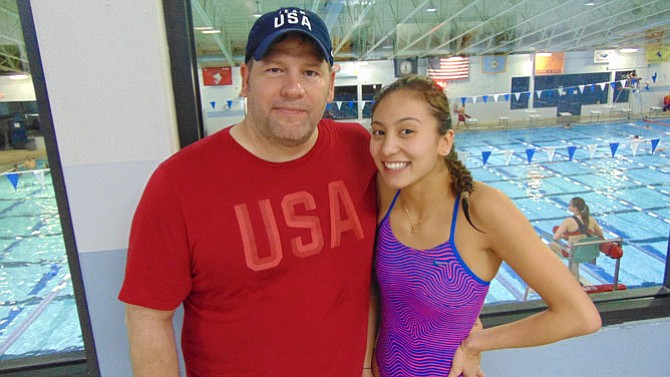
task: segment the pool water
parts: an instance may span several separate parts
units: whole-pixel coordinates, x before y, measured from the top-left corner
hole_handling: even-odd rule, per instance
[[[67,351],[82,351],[84,347],[69,271],[56,201],[49,171],[38,166],[36,171],[18,171],[16,189],[7,175],[0,176],[0,352],[0,361]]]
[[[583,125],[576,125],[571,128],[553,127],[518,130],[500,129],[489,131],[459,133],[456,137],[456,146],[461,158],[472,172],[474,179],[484,182],[505,192],[526,216],[539,234],[552,234],[552,228],[570,215],[566,207],[573,196],[583,197],[608,238],[622,237],[624,241],[619,281],[629,289],[661,285],[664,277],[670,229],[670,160],[666,146],[670,139],[670,123],[648,123],[640,121]],[[510,267],[504,263],[497,277],[492,282],[486,303],[522,301],[527,286]],[[589,284],[612,283],[615,261],[601,254],[596,264],[581,264],[581,278]]]

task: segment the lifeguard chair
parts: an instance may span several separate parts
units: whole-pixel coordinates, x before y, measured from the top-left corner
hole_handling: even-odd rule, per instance
[[[602,254],[614,260],[615,264],[612,283],[588,285],[583,285],[584,290],[589,294],[607,292],[622,290],[626,290],[626,285],[618,283],[619,277],[620,265],[623,254],[623,239],[619,237],[610,239],[602,239],[595,237],[586,237],[571,244],[567,243],[560,244],[562,255],[568,259],[568,268],[576,279],[581,283],[580,278],[580,265],[583,263],[590,263],[596,260]],[[523,301],[527,301],[531,288],[527,285]]]

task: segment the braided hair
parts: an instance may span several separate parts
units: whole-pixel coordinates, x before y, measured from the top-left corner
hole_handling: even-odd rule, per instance
[[[373,116],[378,105],[387,95],[400,90],[405,90],[414,92],[422,97],[428,103],[431,114],[438,120],[438,127],[437,132],[441,135],[445,135],[452,127],[452,121],[449,101],[443,89],[433,80],[425,76],[413,75],[407,75],[400,78],[390,85],[384,88],[376,97],[372,109]],[[473,223],[470,217],[470,200],[469,196],[473,191],[473,179],[471,173],[459,158],[454,145],[452,145],[451,151],[445,158],[445,163],[450,173],[452,179],[451,186],[454,193],[460,194],[463,212],[469,224],[477,230],[481,232]]]

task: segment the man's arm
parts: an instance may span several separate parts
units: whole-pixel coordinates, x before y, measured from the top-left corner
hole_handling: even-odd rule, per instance
[[[132,365],[135,377],[151,377],[156,376],[175,377],[179,376],[178,362],[174,332],[172,322],[174,311],[163,311],[127,304],[126,309],[126,324],[128,332]]]

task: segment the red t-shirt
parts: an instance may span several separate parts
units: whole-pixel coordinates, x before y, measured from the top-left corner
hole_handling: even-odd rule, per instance
[[[366,347],[371,263],[376,223],[375,168],[368,151],[369,133],[358,124],[321,120],[317,144],[304,157],[285,163],[271,163],[255,157],[233,140],[227,128],[184,149],[160,165],[151,177],[136,211],[131,230],[125,279],[119,297],[123,302],[160,310],[173,310],[183,303],[185,316],[182,337],[182,346],[188,376],[360,376]]]

